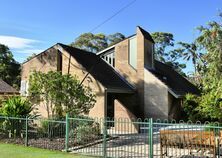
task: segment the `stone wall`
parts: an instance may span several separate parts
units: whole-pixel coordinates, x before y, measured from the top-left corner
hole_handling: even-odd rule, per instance
[[[144,92],[145,97],[144,100],[145,104],[144,108],[145,116],[147,117],[151,117],[155,119],[164,119],[168,118],[168,101],[169,103],[168,96],[168,87],[150,72],[145,68],[144,70],[145,76],[144,81],[145,79]]]
[[[104,87],[90,75],[88,75],[84,68],[81,64],[80,64],[64,50],[60,47],[60,46],[56,45],[55,46],[38,55],[32,59],[22,65],[22,69],[21,76],[22,80],[28,81],[29,79],[29,75],[30,75],[32,71],[40,71],[46,73],[49,71],[57,71],[58,67],[57,63],[58,59],[57,59],[59,51],[62,53],[62,73],[64,74],[68,73],[68,69],[69,65],[70,65],[70,74],[73,75],[77,76],[78,80],[82,81],[84,78],[83,85],[88,86],[91,88],[96,95],[96,103],[94,107],[90,110],[89,115],[89,116],[94,117],[104,117]],[[39,107],[37,105],[38,111],[43,117],[47,117],[47,111],[44,102],[41,102]],[[60,48],[59,50],[58,52],[58,48]],[[85,79],[86,74],[87,76]],[[69,63],[70,60],[70,64]]]
[[[68,69],[69,65],[70,65],[70,74],[76,76],[77,76],[78,80],[83,81],[83,83],[82,84],[91,88],[95,94],[96,96],[96,103],[94,107],[90,110],[89,115],[91,117],[104,117],[104,87],[87,72],[84,67],[80,64],[71,56],[71,60],[70,58],[69,60],[70,56],[66,51],[63,51],[62,60],[63,65],[62,68],[62,73],[64,74],[68,73]],[[86,74],[88,76],[85,78]],[[70,64],[69,63],[70,60]],[[83,80],[84,78],[84,82]]]

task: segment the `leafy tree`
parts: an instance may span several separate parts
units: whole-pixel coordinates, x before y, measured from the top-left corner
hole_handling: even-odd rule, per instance
[[[194,42],[195,43],[190,43],[180,42],[178,43],[181,48],[180,48],[182,52],[183,59],[187,61],[192,61],[192,62],[194,69],[194,74],[198,75],[196,74],[201,71],[200,68],[200,64],[205,65],[205,63],[203,59],[202,60],[203,55],[198,49],[198,45]]]
[[[178,49],[175,49],[173,48],[175,44],[174,43],[174,38],[172,33],[160,32],[155,32],[151,34],[151,35],[155,42],[155,58],[160,61],[169,65],[175,69],[173,70],[175,70],[181,74],[185,76],[185,73],[183,73],[182,69],[186,68],[186,65],[183,63],[181,63],[181,60],[178,60],[182,58],[183,54],[182,55],[182,50],[177,48]]]
[[[119,33],[115,33],[115,34],[108,35],[107,38],[108,46],[111,46],[123,40],[124,38],[125,40],[125,36],[123,34]]]
[[[168,57],[168,53],[166,52],[166,48],[170,46],[174,46],[174,38],[172,33],[160,32],[155,32],[151,34],[151,35],[155,42],[155,58],[160,61],[165,62],[166,60],[167,55]]]
[[[198,27],[200,34],[196,41],[199,47],[203,53],[204,54],[202,58],[202,60],[203,58],[205,63],[202,69],[204,73],[201,73],[201,84],[202,92],[201,96],[195,98],[198,98],[198,105],[194,110],[198,111],[198,115],[200,115],[202,119],[203,118],[210,118],[207,120],[218,121],[222,121],[222,86],[222,51],[222,25],[218,22],[213,21],[215,22],[211,22],[206,26],[202,26]]]
[[[7,46],[0,44],[0,78],[2,79],[9,84],[18,89],[20,84],[20,65],[19,63],[15,61],[11,52]]]
[[[32,100],[38,100],[44,102],[48,115],[48,117],[60,117],[64,116],[65,113],[69,113],[72,115],[76,115],[86,113],[90,112],[89,111],[94,105],[96,101],[95,96],[92,92],[90,88],[82,85],[80,83],[76,76],[72,76],[68,74],[62,75],[62,73],[60,72],[55,72],[51,71],[47,73],[37,72],[33,72],[31,76],[30,75],[29,85],[30,83],[29,89],[29,93],[31,97]]]
[[[107,35],[100,33],[101,34],[85,33],[83,34],[81,34],[72,44],[71,42],[71,46],[85,50],[91,52],[95,53],[104,49],[116,43],[125,38],[125,36],[120,33],[116,33],[111,35],[105,36]]]
[[[106,40],[106,36],[103,34],[95,34],[89,33],[85,33],[81,35],[72,43],[71,42],[71,46],[78,48],[83,49],[87,51],[95,53],[101,50],[106,48],[108,45]]]

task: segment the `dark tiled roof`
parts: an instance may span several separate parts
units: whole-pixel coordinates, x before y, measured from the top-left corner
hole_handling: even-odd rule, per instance
[[[156,60],[155,61],[155,70],[148,70],[151,72],[163,82],[169,87],[170,91],[179,97],[181,97],[188,93],[197,94],[197,95],[201,93],[200,92],[198,88],[191,83],[185,78],[179,74],[171,67],[167,65]]]
[[[17,93],[19,92],[4,81],[1,79],[0,80],[0,93]]]
[[[110,66],[98,56],[96,54],[89,52],[85,51],[75,48],[62,44],[59,43],[59,45],[74,57],[77,61],[79,63],[97,80],[105,87],[108,89],[114,89],[123,91],[128,92],[133,92],[133,88],[122,78],[116,73],[114,69]]]
[[[155,43],[151,35],[146,31],[139,26],[138,27],[142,33],[144,37],[154,43]]]

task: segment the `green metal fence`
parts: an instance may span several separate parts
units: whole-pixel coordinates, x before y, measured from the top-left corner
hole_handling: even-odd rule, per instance
[[[159,120],[153,121],[152,119],[136,120],[120,118],[121,119],[114,119],[92,118],[85,117],[71,118],[67,115],[66,118],[58,120],[53,120],[37,118],[25,118],[6,117],[0,116],[0,142],[12,143],[41,148],[64,151],[92,156],[107,157],[111,157],[115,158],[120,157],[152,158],[173,157],[213,157],[211,158],[222,157],[221,151],[222,147],[222,127],[217,123],[209,123],[201,124],[200,122],[194,123],[190,122],[163,121]]]

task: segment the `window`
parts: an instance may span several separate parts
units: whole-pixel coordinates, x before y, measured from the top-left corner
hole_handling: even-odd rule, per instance
[[[131,37],[133,38],[129,39],[129,63],[132,67],[136,69],[137,67],[137,38],[135,37]]]
[[[58,49],[57,56],[57,71],[62,71],[62,54]]]
[[[22,96],[27,96],[28,94],[28,82],[24,80],[22,80],[21,83],[20,92]]]
[[[105,63],[107,63],[113,67],[115,66],[115,54],[114,50],[109,50],[111,51],[107,51],[107,53],[105,53],[102,57],[103,60],[107,62]]]

